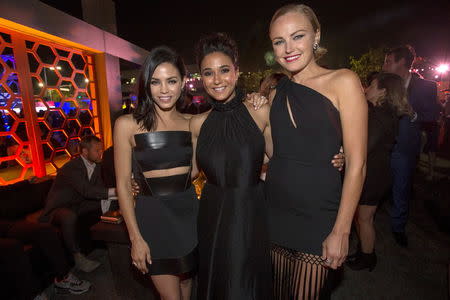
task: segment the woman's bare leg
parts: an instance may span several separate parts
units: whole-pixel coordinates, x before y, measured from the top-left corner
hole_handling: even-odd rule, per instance
[[[182,295],[181,297],[180,279],[178,276],[172,275],[152,275],[151,278],[157,290],[161,297],[161,300],[181,300]]]
[[[363,205],[359,205],[358,208],[357,221],[357,225],[359,228],[358,232],[361,244],[361,251],[368,254],[372,253],[374,250],[375,241],[376,235],[373,221],[377,206]]]
[[[192,286],[192,278],[188,278],[186,279],[182,279],[180,282],[180,286],[182,297],[183,300],[189,300],[191,296]]]

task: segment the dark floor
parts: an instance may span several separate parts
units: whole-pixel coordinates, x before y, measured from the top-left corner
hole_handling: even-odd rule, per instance
[[[359,299],[363,300],[398,299],[424,299],[429,300],[440,299],[449,299],[449,290],[450,234],[439,230],[436,216],[432,216],[428,205],[436,194],[436,187],[426,182],[420,168],[423,164],[419,164],[414,187],[415,195],[411,205],[411,214],[407,229],[410,245],[407,250],[395,244],[390,230],[388,213],[389,203],[384,203],[380,208],[376,218],[376,227],[377,235],[376,250],[378,257],[378,264],[373,272],[364,271],[356,272],[345,268],[343,274],[343,280],[333,294],[332,299]],[[81,278],[90,280],[94,287],[86,294],[77,296],[71,295],[52,295],[49,299],[62,300],[80,299],[79,300],[95,299],[120,300],[114,289],[113,280],[106,250],[102,249],[97,249],[89,256],[101,260],[102,266],[91,274],[76,273]],[[438,188],[450,188],[448,178],[450,167],[450,161],[440,161],[441,171],[440,177],[447,181]],[[448,215],[449,210],[440,212]],[[443,206],[448,208],[450,203]],[[352,240],[352,245],[356,244]]]

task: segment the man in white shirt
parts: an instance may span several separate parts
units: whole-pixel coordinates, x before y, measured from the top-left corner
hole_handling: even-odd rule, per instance
[[[47,202],[43,212],[40,218],[40,222],[49,222],[61,228],[64,240],[67,247],[72,253],[74,257],[76,267],[81,270],[86,272],[90,272],[97,268],[101,263],[91,260],[84,256],[80,251],[78,235],[78,224],[79,219],[86,216],[91,216],[86,220],[97,221],[102,213],[108,209],[110,201],[107,200],[116,197],[116,192],[115,188],[106,188],[100,175],[100,164],[103,152],[103,146],[101,140],[95,136],[84,136],[80,142],[80,157],[74,159],[66,163],[58,172],[47,198]]]

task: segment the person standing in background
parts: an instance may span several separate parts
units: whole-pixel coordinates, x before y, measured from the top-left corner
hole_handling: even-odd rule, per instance
[[[383,71],[396,74],[403,78],[407,92],[407,99],[415,114],[411,117],[406,115],[400,119],[399,128],[396,144],[391,156],[391,166],[393,178],[393,192],[392,190],[393,205],[391,211],[391,217],[392,229],[395,241],[402,247],[408,247],[408,241],[405,229],[408,217],[409,204],[412,186],[412,176],[417,163],[417,158],[420,151],[420,143],[421,129],[425,129],[427,136],[427,144],[424,150],[429,153],[429,177],[433,175],[435,155],[437,144],[437,120],[439,116],[440,108],[437,98],[437,90],[436,83],[431,81],[425,80],[411,73],[410,70],[415,59],[415,51],[411,46],[406,45],[391,49],[387,52],[383,66]]]

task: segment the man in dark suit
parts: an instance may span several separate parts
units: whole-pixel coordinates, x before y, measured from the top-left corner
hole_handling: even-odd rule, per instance
[[[80,251],[77,228],[77,222],[80,217],[90,216],[97,221],[102,213],[101,201],[115,196],[116,194],[115,188],[107,188],[103,183],[100,173],[100,164],[103,151],[103,147],[100,139],[94,136],[86,136],[81,139],[80,146],[80,157],[74,159],[65,164],[58,172],[47,198],[47,202],[43,212],[40,218],[40,222],[50,222],[55,225],[61,227],[64,240],[67,247],[73,254],[75,262],[77,268],[86,272],[90,272],[97,268],[101,263],[91,260],[84,256]]]
[[[393,178],[393,192],[392,190],[393,206],[391,212],[391,216],[392,230],[396,241],[400,246],[407,247],[408,241],[405,231],[408,215],[410,198],[412,186],[412,176],[417,162],[417,158],[420,151],[420,146],[421,130],[427,122],[436,122],[438,118],[440,109],[437,98],[437,90],[436,83],[422,79],[418,74],[409,72],[415,59],[415,50],[410,46],[406,45],[395,48],[387,52],[383,67],[383,71],[397,74],[403,78],[407,89],[408,101],[415,113],[413,117],[405,116],[400,119],[399,126],[399,130],[396,143],[391,155],[391,166]],[[432,142],[433,136],[429,135],[429,141]]]

